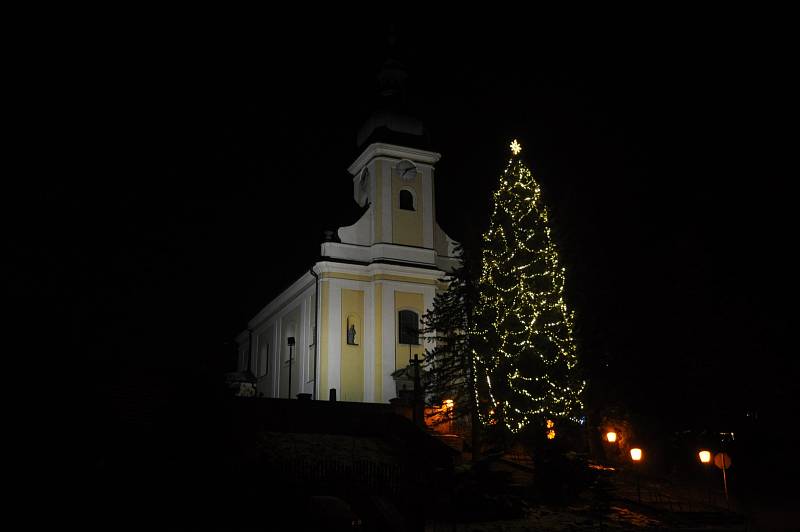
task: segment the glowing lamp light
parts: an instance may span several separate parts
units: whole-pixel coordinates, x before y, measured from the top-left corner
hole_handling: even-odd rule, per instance
[[[443,401],[443,406],[445,410],[448,410],[453,408],[454,406],[454,402],[452,399],[448,399]]]
[[[630,451],[631,459],[635,462],[639,462],[642,458],[642,450],[639,448],[631,448]]]
[[[711,460],[711,453],[706,450],[702,450],[698,453],[701,463],[705,464],[710,462]]]
[[[546,419],[546,427],[549,429],[554,427],[554,423],[553,421],[548,419],[547,421]]]
[[[547,432],[547,439],[551,440],[555,438],[556,436],[555,430],[552,430],[552,429]]]
[[[617,433],[613,431],[609,431],[606,435],[607,441],[612,443],[617,441]]]

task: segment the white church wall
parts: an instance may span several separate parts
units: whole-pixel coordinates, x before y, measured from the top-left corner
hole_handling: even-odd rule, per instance
[[[341,332],[340,328],[341,318],[341,292],[340,287],[336,287],[336,279],[331,279],[325,282],[328,284],[328,302],[327,306],[328,318],[328,323],[327,368],[327,382],[326,389],[322,392],[327,398],[330,389],[334,387],[337,391],[341,389],[340,375],[341,359],[340,345],[341,347]]]
[[[270,397],[274,396],[274,387],[273,382],[277,368],[275,362],[275,354],[277,346],[277,342],[275,326],[274,322],[264,328],[260,328],[258,333],[254,336],[254,348],[257,362],[256,366],[257,370],[254,374],[257,380],[257,391],[259,396]]]
[[[392,193],[390,164],[395,161],[381,159],[371,163],[375,165],[375,174],[380,184],[381,220],[381,232],[376,242],[391,242],[393,230],[392,223]]]
[[[313,394],[316,347],[317,342],[315,321],[316,315],[316,295],[313,291],[306,300],[304,309],[306,338],[305,347],[305,354],[303,368],[303,392]]]
[[[394,378],[390,375],[396,370],[395,363],[396,358],[395,347],[396,338],[395,327],[395,323],[396,317],[394,316],[395,302],[395,290],[398,284],[387,281],[382,283],[382,331],[382,394],[381,401],[385,403],[396,396]]]
[[[434,234],[433,227],[435,223],[434,218],[435,209],[433,188],[433,168],[426,165],[419,165],[418,170],[423,173],[422,182],[422,187],[423,199],[422,203],[423,229],[423,246],[426,248],[434,248]]]
[[[288,390],[288,349],[287,340],[289,336],[295,336],[295,345],[292,350],[292,398],[298,393],[311,393],[313,389],[313,375],[309,377],[308,358],[315,356],[308,351],[312,349],[311,330],[314,315],[309,319],[309,308],[314,306],[315,287],[314,277],[307,273],[270,303],[250,322],[253,338],[251,367],[258,380],[258,390],[266,397],[286,397]],[[237,340],[241,339],[239,348],[241,352],[250,351],[249,341],[244,338],[248,331],[244,331]],[[263,349],[265,345],[269,345],[269,352],[265,353]],[[312,382],[308,383],[310,377]]]
[[[279,312],[298,298],[306,296],[309,290],[314,290],[315,277],[309,272],[305,272],[301,277],[267,304],[255,317],[248,322],[248,325],[251,330],[258,328],[274,315]]]
[[[300,373],[300,364],[298,364],[298,356],[304,342],[302,322],[302,300],[281,313],[278,323],[280,328],[279,343],[281,356],[280,360],[279,397],[295,398],[299,390],[302,377]],[[287,339],[294,336],[295,344],[290,350]]]
[[[360,246],[352,244],[331,242],[323,242],[321,245],[321,256],[339,259],[362,262],[369,262],[372,257],[372,247]]]
[[[388,243],[372,245],[372,260],[389,260],[402,261],[420,264],[431,265],[435,264],[435,250],[397,245]]]
[[[353,244],[361,246],[367,246],[371,244],[373,207],[371,205],[356,223],[350,226],[340,227],[337,233],[342,243],[347,244]]]
[[[334,242],[323,242],[321,246],[321,256],[337,259],[367,263],[382,260],[389,260],[405,262],[416,264],[435,265],[437,258],[435,250],[415,247],[404,246],[386,243],[377,244],[368,247]]]

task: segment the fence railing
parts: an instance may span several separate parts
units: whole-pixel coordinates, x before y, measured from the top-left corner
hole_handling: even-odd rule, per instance
[[[302,458],[289,461],[279,461],[269,464],[271,469],[285,479],[296,482],[308,487],[323,488],[377,494],[396,494],[401,488],[401,467],[396,464],[383,463],[370,460],[358,459],[350,461],[326,458]]]

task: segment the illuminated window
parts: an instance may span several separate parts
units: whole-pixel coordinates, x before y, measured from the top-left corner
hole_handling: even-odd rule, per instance
[[[414,203],[414,198],[412,193],[408,189],[404,189],[400,191],[399,200],[399,209],[414,211],[415,210]]]
[[[409,310],[403,310],[399,312],[399,343],[404,344],[408,344],[419,345],[419,318],[416,312]]]

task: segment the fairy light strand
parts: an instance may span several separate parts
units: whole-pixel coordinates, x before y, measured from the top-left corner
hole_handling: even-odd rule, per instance
[[[577,377],[578,355],[573,331],[574,313],[569,310],[564,300],[565,270],[560,264],[557,248],[552,239],[548,213],[543,201],[541,188],[519,157],[521,147],[515,139],[511,145],[512,155],[494,193],[490,228],[483,237],[482,267],[479,283],[478,319],[471,333],[477,341],[473,350],[476,365],[484,377],[490,405],[485,413],[479,408],[482,423],[495,424],[502,422],[514,433],[533,422],[541,423],[546,419],[567,419],[577,422],[584,408],[581,397],[586,383]],[[477,381],[474,396],[478,397],[479,387]]]

